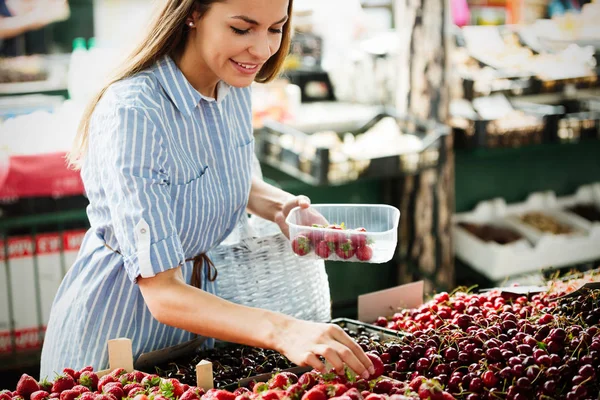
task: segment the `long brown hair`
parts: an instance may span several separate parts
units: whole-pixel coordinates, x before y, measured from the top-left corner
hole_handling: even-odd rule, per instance
[[[110,85],[114,83],[132,76],[150,67],[165,55],[174,55],[182,51],[185,44],[186,35],[189,30],[185,24],[186,20],[194,11],[198,11],[201,18],[208,10],[212,4],[223,0],[166,0],[154,15],[147,32],[128,58],[120,65],[104,87],[94,96],[84,111],[71,151],[67,156],[67,161],[70,168],[77,169],[81,168],[81,161],[87,151],[88,143],[88,134],[91,117],[96,106]],[[268,82],[276,78],[281,70],[289,50],[291,38],[291,24],[293,0],[288,0],[288,20],[283,27],[281,44],[279,49],[262,67],[254,81],[262,83]]]

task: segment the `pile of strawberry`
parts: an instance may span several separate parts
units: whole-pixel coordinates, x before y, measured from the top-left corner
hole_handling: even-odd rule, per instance
[[[120,400],[124,398],[138,400],[165,400],[169,399],[192,400],[198,400],[205,394],[202,389],[181,384],[177,379],[165,379],[155,375],[137,371],[128,373],[123,369],[116,369],[100,378],[94,371],[92,367],[86,367],[79,371],[68,368],[64,369],[62,374],[56,376],[54,381],[50,382],[45,379],[39,382],[27,374],[23,374],[18,383],[15,392],[5,390],[0,392],[0,400],[46,400],[50,399],[69,400]]]
[[[267,382],[252,382],[248,388],[241,387],[232,392],[219,389],[204,390],[193,386],[182,384],[175,378],[167,379],[137,371],[128,374],[122,369],[117,369],[99,379],[90,366],[78,372],[67,368],[52,382],[43,381],[39,382],[24,373],[14,392],[6,391],[0,392],[0,400],[45,400],[49,399],[70,400],[120,400],[124,399],[141,400],[405,400],[414,399],[447,400],[454,399],[450,394],[444,391],[438,382],[418,376],[409,383],[396,381],[380,376],[384,369],[382,361],[376,355],[371,355],[376,371],[371,380],[357,379],[348,373],[342,376],[331,373],[324,374],[314,371],[308,372],[299,377],[289,371],[276,374]]]
[[[343,223],[339,225],[335,224],[329,225],[312,225],[315,229],[302,232],[293,238],[292,243],[292,248],[295,253],[300,256],[304,256],[310,254],[313,249],[317,257],[324,259],[329,259],[335,255],[339,260],[349,260],[356,256],[357,260],[365,262],[371,260],[373,256],[373,250],[371,246],[374,242],[367,234],[367,230],[362,227],[354,229],[347,229]]]

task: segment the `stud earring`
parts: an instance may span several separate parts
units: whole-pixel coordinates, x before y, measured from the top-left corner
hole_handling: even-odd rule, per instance
[[[194,27],[194,23],[195,22],[192,21],[188,22],[189,27]]]

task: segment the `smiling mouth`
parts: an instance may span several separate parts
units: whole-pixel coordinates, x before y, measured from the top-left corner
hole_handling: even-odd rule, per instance
[[[238,65],[242,67],[243,68],[251,70],[256,68],[259,65],[257,64],[248,64],[242,63],[232,60],[233,61]]]

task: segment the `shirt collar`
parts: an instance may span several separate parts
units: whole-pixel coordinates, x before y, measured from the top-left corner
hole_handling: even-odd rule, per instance
[[[172,58],[168,54],[156,63],[153,72],[157,79],[179,111],[189,116],[202,100],[209,102],[215,102],[215,99],[203,95],[194,88],[185,77]],[[230,91],[230,85],[220,80],[217,87],[217,97],[216,101],[219,105]]]

